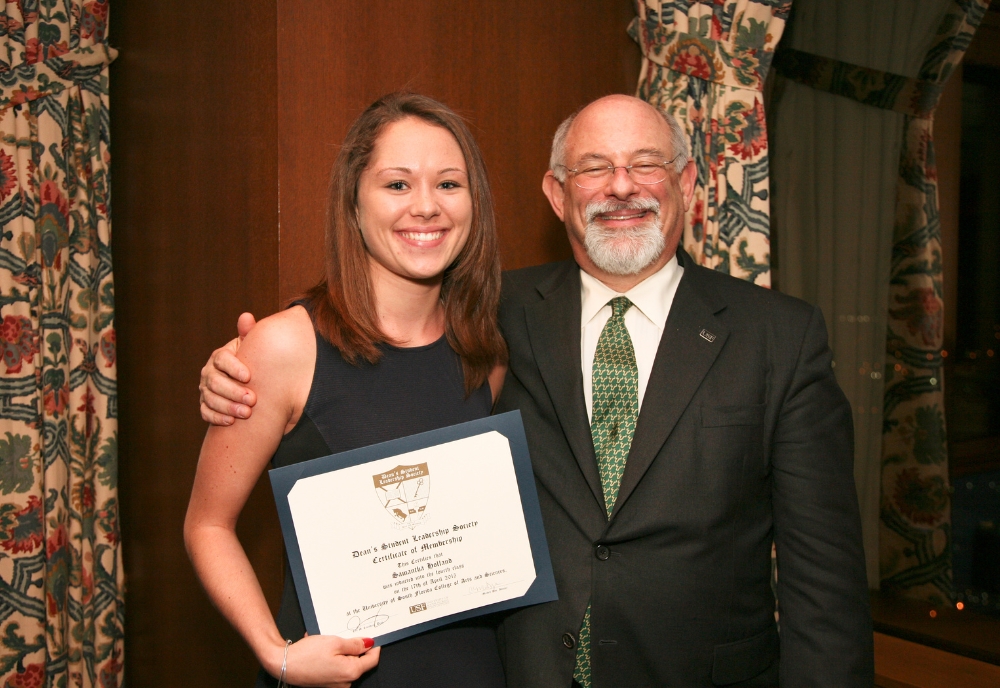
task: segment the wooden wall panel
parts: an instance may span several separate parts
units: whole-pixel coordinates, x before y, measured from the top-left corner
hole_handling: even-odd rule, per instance
[[[211,350],[233,336],[235,319],[241,311],[271,312],[277,305],[277,183],[275,2],[218,0],[202,5],[145,0],[111,1],[111,43],[122,51],[111,69],[113,244],[116,291],[120,409],[120,493],[126,577],[126,678],[131,686],[250,686],[256,669],[250,652],[208,601],[194,575],[182,545],[182,524],[205,424],[198,415],[198,372]],[[240,522],[243,539],[267,589],[275,591],[280,583],[281,548],[270,490],[260,484]]]
[[[585,102],[608,93],[635,91],[640,52],[624,31],[633,14],[631,0],[507,0],[488,4],[442,0],[385,0],[375,3],[322,0],[222,0],[196,5],[148,0],[112,0],[111,43],[122,52],[111,68],[113,226],[119,353],[121,500],[127,590],[125,668],[130,686],[250,686],[256,667],[253,657],[201,592],[183,548],[181,528],[204,427],[197,412],[197,373],[211,351],[233,336],[237,314],[247,309],[262,317],[320,277],[322,228],[329,168],[349,124],[378,95],[406,87],[442,99],[467,117],[484,150],[496,195],[505,267],[517,267],[569,256],[565,234],[539,190],[552,134],[560,120]],[[244,512],[239,533],[272,605],[280,590],[281,541],[269,488],[262,481]]]
[[[630,0],[513,0],[479,3],[457,0],[386,0],[376,3],[282,0],[278,23],[279,113],[281,198],[280,296],[287,300],[321,277],[323,224],[329,170],[351,121],[381,94],[405,88],[438,98],[467,117],[485,155],[496,199],[504,267],[515,268],[569,257],[569,247],[564,231],[541,192],[541,179],[547,167],[551,138],[560,121],[584,103],[608,93],[634,93],[641,54],[625,30],[635,11]]]

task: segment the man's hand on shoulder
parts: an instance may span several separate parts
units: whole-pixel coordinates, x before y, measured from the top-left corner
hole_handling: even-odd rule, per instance
[[[200,392],[200,406],[202,418],[207,422],[214,425],[231,425],[237,418],[242,419],[249,418],[256,400],[255,393],[244,385],[250,380],[250,370],[236,355],[244,339],[257,323],[251,313],[243,313],[238,320],[237,327],[239,336],[220,348],[215,350],[201,371]]]

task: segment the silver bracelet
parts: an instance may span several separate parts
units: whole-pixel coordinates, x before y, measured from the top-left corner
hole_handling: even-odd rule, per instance
[[[288,650],[293,641],[288,639],[285,646],[284,651],[282,664],[277,688],[282,688],[283,685],[287,688],[288,684],[285,683],[285,679],[287,664],[287,660]]]

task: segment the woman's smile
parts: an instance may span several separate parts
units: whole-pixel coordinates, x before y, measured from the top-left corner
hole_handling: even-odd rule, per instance
[[[443,227],[414,227],[416,228],[395,229],[396,235],[409,245],[419,248],[434,248],[441,245],[445,236],[449,230]]]

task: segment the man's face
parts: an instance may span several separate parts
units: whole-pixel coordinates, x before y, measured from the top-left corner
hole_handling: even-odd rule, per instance
[[[624,169],[616,169],[613,175],[596,188],[580,188],[571,172],[561,184],[549,171],[543,183],[543,189],[557,215],[564,221],[576,260],[585,271],[606,282],[637,282],[659,269],[674,256],[683,231],[683,216],[693,193],[695,174],[694,165],[689,163],[679,175],[670,163],[663,181],[651,184],[637,184]],[[669,127],[651,106],[635,98],[624,96],[611,96],[594,102],[578,114],[566,138],[566,167],[576,169],[605,165],[626,166],[645,161],[667,162],[674,158]]]

